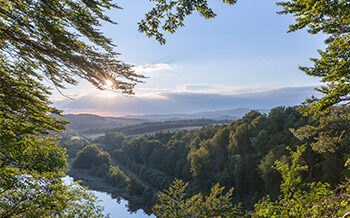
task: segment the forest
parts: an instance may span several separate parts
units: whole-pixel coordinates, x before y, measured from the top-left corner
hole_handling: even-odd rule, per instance
[[[127,139],[122,133],[110,131],[94,141],[88,141],[77,137],[61,139],[61,134],[67,130],[68,121],[61,119],[63,112],[54,106],[51,98],[53,89],[69,100],[62,90],[69,86],[76,86],[79,81],[87,81],[97,89],[115,91],[127,95],[135,95],[135,86],[144,82],[147,76],[136,71],[132,64],[124,62],[112,39],[103,33],[102,26],[116,24],[108,11],[122,8],[112,0],[0,0],[0,217],[103,217],[103,209],[98,205],[97,198],[84,186],[64,183],[63,179],[67,173],[78,179],[83,179],[89,186],[97,183],[96,188],[110,189],[114,194],[128,200],[131,211],[141,208],[160,217],[350,217],[349,149],[350,111],[350,5],[348,0],[288,0],[277,2],[278,14],[292,17],[294,21],[289,25],[288,32],[304,31],[308,34],[322,36],[322,46],[315,58],[310,58],[308,66],[299,66],[299,70],[320,82],[315,94],[296,107],[278,107],[265,114],[253,110],[238,120],[228,123],[191,130],[166,131]],[[138,31],[162,45],[166,45],[166,39],[186,24],[185,20],[189,15],[196,14],[205,19],[211,19],[217,16],[207,0],[188,1],[182,0],[151,0],[149,11],[137,22]],[[220,4],[231,6],[242,1],[224,0]],[[268,72],[263,72],[268,80]],[[249,65],[257,64],[250,60]]]
[[[152,122],[145,122],[140,124],[132,125],[125,126],[107,130],[107,131],[104,132],[118,132],[122,133],[126,136],[132,136],[139,135],[148,134],[160,131],[165,130],[179,129],[188,127],[191,128],[197,128],[202,126],[206,126],[225,123],[230,122],[227,120],[222,120],[216,121],[218,120],[202,119],[194,119],[192,120],[180,120],[174,121]]]
[[[231,199],[233,204],[239,205],[247,211],[252,211],[259,200],[268,195],[272,201],[278,200],[281,193],[280,186],[282,182],[282,177],[279,171],[274,168],[275,162],[289,163],[292,159],[292,152],[297,150],[298,146],[307,145],[299,160],[303,165],[308,166],[307,170],[300,173],[301,179],[300,183],[310,183],[318,181],[328,184],[330,188],[335,189],[340,181],[346,181],[350,171],[344,165],[350,156],[349,139],[349,133],[344,133],[342,142],[335,147],[330,147],[326,150],[313,144],[315,140],[299,139],[294,135],[298,134],[295,130],[307,125],[314,125],[315,121],[310,117],[303,116],[293,107],[278,107],[273,109],[267,114],[251,111],[240,119],[227,124],[205,127],[191,131],[183,130],[160,132],[153,135],[143,136],[127,139],[119,132],[110,132],[94,141],[92,145],[81,146],[82,150],[74,153],[73,169],[90,169],[90,174],[105,178],[105,182],[117,186],[124,186],[129,195],[153,196],[147,192],[156,193],[168,188],[174,179],[179,179],[188,184],[186,192],[189,197],[199,193],[206,195],[210,194],[211,187],[217,184],[224,186],[226,191],[234,187]],[[131,178],[139,183],[133,191],[129,189],[134,186],[120,169],[118,165],[137,176]],[[139,200],[140,207],[148,211],[150,199],[146,199],[144,206]],[[65,146],[69,155],[74,146]]]

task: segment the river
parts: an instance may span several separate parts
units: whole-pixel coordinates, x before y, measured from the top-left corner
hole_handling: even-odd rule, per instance
[[[128,211],[127,204],[128,203],[126,200],[122,199],[121,200],[113,199],[109,193],[103,192],[92,190],[91,190],[96,197],[98,197],[99,203],[99,205],[103,207],[104,209],[103,214],[109,217],[114,218],[155,218],[155,216],[153,215],[149,216],[146,214],[141,210],[139,210],[135,213],[131,213]],[[73,178],[69,176],[67,176],[63,178],[65,182],[69,183],[73,182]]]

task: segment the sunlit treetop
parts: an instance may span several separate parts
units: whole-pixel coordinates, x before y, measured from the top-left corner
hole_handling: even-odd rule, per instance
[[[328,36],[325,42],[329,45],[324,51],[319,50],[320,58],[313,58],[309,59],[313,62],[313,67],[300,67],[300,69],[309,75],[320,79],[323,85],[316,90],[320,92],[322,97],[320,98],[313,97],[307,100],[302,108],[305,114],[312,114],[316,115],[321,114],[328,113],[331,107],[335,106],[348,105],[350,102],[350,1],[346,0],[292,0],[278,3],[276,3],[284,8],[279,14],[292,14],[295,18],[295,24],[290,25],[290,31],[294,31],[305,28],[309,33],[313,34],[322,33]]]
[[[124,63],[116,59],[118,54],[114,50],[114,46],[109,38],[106,38],[99,29],[102,21],[114,23],[110,18],[105,15],[104,9],[120,8],[110,0],[68,0],[64,1],[60,0],[18,0],[14,1],[0,0],[0,54],[7,62],[15,60],[24,63],[33,70],[32,76],[41,80],[45,77],[51,81],[57,88],[63,88],[64,83],[76,84],[76,79],[80,77],[89,81],[97,87],[103,89],[104,81],[108,80],[113,82],[113,89],[119,89],[126,93],[131,93],[134,86],[143,76],[134,73],[130,65]]]
[[[277,3],[277,5],[282,6],[283,10],[278,13],[281,14],[294,14],[296,23],[291,25],[290,26],[290,31],[295,31],[300,29],[307,28],[307,31],[312,34],[316,34],[321,32],[325,34],[330,34],[331,36],[330,40],[342,35],[350,32],[350,2],[347,0],[289,0],[291,1],[281,2]]]
[[[292,14],[295,18],[295,24],[290,25],[290,31],[294,31],[305,28],[309,33],[313,34],[322,33],[328,37],[325,42],[328,46],[323,50],[318,50],[320,58],[310,58],[314,66],[306,67],[298,67],[308,75],[319,78],[322,83],[321,87],[315,89],[319,92],[318,96],[307,99],[299,109],[306,115],[312,115],[317,121],[315,125],[308,125],[301,128],[294,133],[300,139],[307,139],[312,138],[316,141],[311,144],[314,150],[321,152],[331,151],[334,152],[345,144],[346,146],[349,140],[346,134],[350,129],[349,123],[350,113],[349,109],[350,101],[350,0],[290,0],[277,4],[283,7],[281,14]]]

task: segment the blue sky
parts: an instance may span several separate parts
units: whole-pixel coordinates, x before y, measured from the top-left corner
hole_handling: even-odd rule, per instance
[[[196,13],[186,18],[185,26],[172,35],[166,34],[167,43],[161,47],[154,39],[148,38],[137,31],[137,23],[152,6],[152,2],[145,0],[119,0],[118,3],[124,10],[113,10],[107,12],[119,25],[104,24],[101,30],[119,46],[115,49],[121,53],[120,59],[135,66],[135,70],[151,77],[135,87],[136,96],[126,99],[137,98],[168,98],[177,94],[183,94],[197,96],[201,95],[236,96],[267,92],[275,93],[276,90],[283,90],[287,88],[298,89],[298,98],[287,102],[282,102],[276,97],[270,96],[271,100],[276,102],[270,106],[282,104],[290,105],[297,104],[311,94],[310,88],[319,85],[318,80],[310,77],[297,69],[299,65],[310,65],[309,57],[318,57],[317,49],[323,49],[323,35],[311,35],[303,31],[287,33],[288,25],[293,23],[293,17],[275,14],[280,9],[275,5],[275,1],[243,0],[232,6],[226,5],[217,0],[208,1],[218,16],[208,21]],[[63,92],[77,99],[82,97],[89,99],[98,96],[103,99],[114,97],[119,99],[122,94],[108,91],[98,91],[85,82],[81,82],[77,87],[70,87]],[[124,114],[128,112],[110,111],[112,115]],[[70,113],[70,109],[59,104],[61,108]],[[62,96],[55,94],[53,99],[57,101]],[[89,110],[93,109],[95,103],[91,102]],[[303,95],[300,90],[307,90]],[[205,107],[197,109],[203,111]],[[138,113],[151,113],[142,111]],[[223,104],[221,108],[227,108]],[[108,114],[107,110],[102,114]],[[81,108],[82,112],[87,111]],[[97,109],[94,113],[99,113]]]

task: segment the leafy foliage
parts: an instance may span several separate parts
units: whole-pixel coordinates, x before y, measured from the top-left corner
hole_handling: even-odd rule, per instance
[[[70,138],[61,137],[63,138],[59,140],[59,144],[64,148],[66,149],[66,153],[68,156],[68,158],[75,158],[76,154],[88,144],[88,143],[86,140],[79,137],[68,137]]]
[[[101,177],[106,179],[107,182],[113,185],[123,187],[126,185],[128,177],[119,169],[119,167],[114,165],[111,160],[110,155],[106,152],[102,151],[96,144],[89,144],[77,153],[76,157],[73,162],[72,167],[75,169],[89,169],[90,174]]]
[[[303,126],[313,125],[315,121],[310,117],[304,117],[294,108],[277,107],[271,110],[269,114],[262,114],[256,111],[251,111],[242,118],[227,125],[211,126],[189,131],[181,130],[170,132],[159,132],[154,135],[125,139],[121,147],[110,144],[106,145],[98,145],[98,149],[116,147],[111,153],[112,161],[116,162],[124,171],[133,176],[125,183],[129,194],[134,196],[151,197],[153,192],[147,187],[149,186],[154,190],[161,190],[169,187],[174,178],[179,178],[187,183],[187,193],[182,197],[178,196],[167,200],[160,204],[162,209],[167,208],[173,213],[202,213],[196,210],[186,211],[191,205],[180,207],[175,205],[183,205],[190,199],[197,203],[197,199],[192,196],[210,196],[210,189],[218,183],[222,184],[227,188],[236,187],[230,198],[232,203],[237,204],[241,203],[249,211],[264,196],[268,196],[259,204],[262,208],[259,213],[271,215],[272,211],[276,210],[280,214],[296,214],[301,210],[299,202],[315,209],[305,210],[305,214],[313,213],[312,210],[324,211],[318,214],[326,214],[319,200],[332,199],[326,202],[333,205],[334,213],[341,213],[346,210],[346,206],[340,208],[335,206],[341,201],[347,202],[348,195],[346,191],[331,191],[341,181],[345,181],[349,171],[344,165],[350,156],[350,148],[345,142],[333,152],[327,149],[320,153],[313,150],[308,146],[293,146],[289,149],[286,145],[293,143],[299,145],[303,143],[311,144],[316,141],[311,138],[295,138],[290,129],[298,129]],[[281,200],[286,196],[280,209],[276,209]],[[143,205],[151,201],[139,201]],[[343,137],[349,137],[349,133],[345,132]],[[345,187],[347,183],[345,183],[338,187]],[[106,143],[104,139],[99,143]],[[296,148],[297,152],[290,152]],[[203,209],[203,213],[209,212]],[[165,193],[169,198],[169,193]]]
[[[350,24],[350,6],[347,1],[339,0],[334,1],[332,0],[290,0],[292,1],[277,3],[285,9],[279,13],[284,14],[293,14],[296,18],[296,24],[290,25],[290,31],[295,31],[306,27],[309,33],[314,34],[321,32],[330,36],[325,42],[329,44],[325,51],[319,51],[321,59],[311,59],[314,63],[314,67],[300,67],[309,75],[321,78],[321,81],[327,84],[318,90],[326,96],[321,99],[311,99],[309,103],[314,102],[311,106],[309,111],[310,113],[327,111],[329,107],[343,101],[348,102],[349,86],[349,56],[350,44],[349,40]]]
[[[314,63],[314,67],[300,67],[308,75],[320,78],[321,82],[326,84],[317,89],[323,96],[320,100],[314,97],[308,100],[309,108],[302,108],[309,113],[323,114],[329,111],[331,106],[338,105],[348,105],[350,100],[349,94],[350,92],[350,81],[349,77],[350,67],[350,34],[348,33],[342,37],[340,36],[336,37],[326,49],[325,51],[319,51],[321,58],[319,59],[311,59]]]
[[[104,144],[107,145],[113,145],[116,147],[108,148],[108,150],[114,150],[122,147],[122,144],[126,138],[125,137],[122,133],[116,132],[108,132],[110,133],[106,133],[104,137]]]
[[[276,160],[274,167],[281,173],[283,180],[280,187],[281,189],[281,195],[277,201],[271,201],[269,195],[255,205],[255,210],[252,214],[253,217],[328,217],[341,216],[345,213],[343,210],[349,207],[350,191],[347,185],[339,185],[339,190],[332,191],[329,184],[320,182],[302,183],[301,172],[307,170],[308,166],[301,163],[301,156],[305,149],[305,145],[297,147],[297,152],[291,152],[291,163],[284,163]]]
[[[127,186],[127,190],[130,194],[135,195],[142,195],[144,193],[145,189],[145,188],[142,183],[138,181],[135,177],[131,177],[129,182]]]
[[[316,120],[320,120],[313,125],[305,126],[296,132],[296,136],[300,138],[313,138],[317,141],[312,144],[314,149],[323,152],[327,150],[335,151],[337,146],[341,146],[347,143],[347,138],[343,135],[350,129],[349,122],[350,85],[350,79],[349,75],[350,69],[350,5],[348,1],[340,0],[289,0],[291,1],[276,3],[284,8],[279,14],[293,14],[297,23],[290,25],[290,31],[294,31],[306,28],[308,32],[312,34],[323,33],[329,36],[325,42],[327,46],[324,51],[319,50],[320,58],[313,58],[309,59],[313,62],[313,67],[299,67],[308,75],[319,78],[323,85],[315,89],[321,94],[320,98],[312,96],[299,109],[306,115],[313,115]]]
[[[52,107],[48,97],[50,93],[49,88],[43,85],[43,79],[51,82],[59,91],[66,84],[76,84],[76,77],[85,78],[99,88],[104,88],[104,83],[107,79],[113,81],[113,89],[118,89],[130,94],[135,84],[142,76],[135,74],[128,65],[117,60],[111,40],[105,37],[98,29],[102,21],[112,22],[104,13],[104,9],[117,8],[110,0],[84,1],[32,0],[5,1],[0,0],[0,156],[0,170],[1,216],[48,216],[80,214],[84,216],[92,216],[100,214],[100,210],[93,205],[94,199],[83,190],[76,190],[64,185],[61,178],[65,175],[61,172],[66,169],[66,159],[65,150],[58,146],[56,132],[64,131],[67,122],[56,118],[60,111]],[[83,201],[87,203],[84,208]]]
[[[180,27],[184,26],[184,20],[186,16],[190,15],[194,12],[197,12],[206,19],[214,18],[216,15],[212,9],[208,5],[207,0],[189,1],[191,0],[175,0],[171,1],[157,0],[150,0],[155,2],[155,7],[144,16],[146,17],[138,23],[140,32],[145,33],[149,37],[154,37],[160,44],[164,44],[166,42],[163,31],[173,33]],[[222,2],[231,5],[235,4],[238,0],[222,0]]]
[[[316,151],[320,152],[324,152],[328,151],[333,152],[340,150],[343,148],[348,146],[349,138],[349,134],[346,134],[350,127],[350,111],[348,107],[340,107],[336,108],[332,108],[330,112],[326,115],[321,117],[316,121],[316,125],[307,125],[298,129],[295,131],[293,130],[294,135],[301,140],[308,139],[314,139],[315,141],[311,143],[312,148]]]
[[[108,154],[103,152],[98,148],[96,144],[90,144],[92,145],[88,145],[78,152],[76,157],[73,163],[73,167],[76,168],[82,168],[84,169],[105,164],[110,164],[110,158]]]
[[[231,201],[231,197],[233,192],[233,187],[227,193],[223,194],[224,187],[219,187],[219,183],[213,186],[210,192],[209,196],[203,197],[203,194],[198,194],[191,197],[192,198],[185,199],[185,190],[189,183],[184,184],[182,180],[176,179],[171,185],[168,190],[164,190],[164,192],[159,193],[158,196],[159,203],[154,206],[153,209],[154,214],[158,217],[213,217],[222,216],[233,217],[237,216],[241,214],[241,210],[238,206],[234,206]]]
[[[2,189],[0,196],[0,213],[1,217],[17,217],[21,216],[38,217],[60,216],[65,217],[102,217],[100,207],[96,206],[96,197],[94,196],[83,187],[74,183],[68,185],[63,183],[61,179],[62,175],[58,175],[54,173],[35,174],[33,173],[25,175],[18,172],[12,172],[17,174],[21,178],[17,180],[16,188],[9,187],[8,189]]]
[[[135,82],[142,76],[136,74],[131,70],[130,65],[125,64],[115,59],[117,54],[113,50],[113,45],[110,39],[106,38],[98,29],[102,21],[114,23],[104,13],[104,9],[119,8],[109,0],[87,1],[27,0],[21,0],[19,1],[1,1],[0,16],[1,14],[0,28],[1,60],[6,64],[7,68],[15,69],[13,63],[16,62],[25,66],[26,75],[30,75],[36,79],[41,80],[45,77],[49,79],[55,86],[62,88],[64,82],[72,84],[77,84],[74,75],[86,79],[99,88],[103,88],[106,80],[113,81],[113,88],[117,89],[121,89],[125,92],[131,93]]]
[[[279,14],[292,14],[296,16],[296,24],[290,25],[290,31],[295,31],[300,29],[307,28],[309,33],[314,34],[321,32],[328,34],[339,35],[343,34],[350,31],[349,26],[349,13],[350,7],[347,1],[339,0],[331,1],[333,0],[288,0],[290,1],[276,3],[284,8]]]
[[[164,204],[155,209],[156,213],[165,209],[165,213],[182,216],[197,216],[235,215],[237,211],[232,209],[231,196],[233,201],[242,201],[248,207],[268,191],[277,196],[268,184],[280,183],[280,177],[268,177],[277,173],[268,168],[277,159],[275,170],[282,172],[281,197],[276,201],[270,201],[269,196],[255,207],[257,215],[265,216],[273,214],[277,216],[314,216],[343,215],[349,206],[349,183],[339,185],[341,191],[332,191],[329,184],[318,182],[304,182],[318,180],[338,182],[345,177],[344,162],[349,163],[348,133],[349,109],[349,91],[350,5],[344,0],[292,0],[277,4],[283,7],[282,14],[292,14],[296,16],[296,24],[290,26],[290,31],[306,28],[313,34],[321,32],[330,35],[326,42],[329,46],[320,55],[320,59],[312,59],[314,67],[300,67],[309,75],[320,78],[324,84],[319,90],[323,97],[309,99],[301,109],[305,115],[311,114],[320,120],[311,121],[301,117],[292,109],[277,108],[272,110],[268,116],[252,111],[241,119],[226,126],[205,128],[195,131],[176,131],[128,140],[119,140],[113,151],[113,158],[125,164],[130,164],[139,176],[161,187],[165,187],[174,176],[190,181],[190,192],[195,193],[199,191],[207,192],[211,186],[219,181],[227,187],[237,187],[237,192],[232,196],[232,189],[223,196],[223,188],[215,186],[204,200],[200,193],[184,200],[184,185],[179,182],[162,197]],[[66,122],[49,115],[61,113],[51,106],[47,97],[50,93],[48,88],[41,84],[44,79],[50,80],[59,91],[65,83],[76,84],[76,77],[84,78],[103,90],[106,79],[112,81],[114,89],[119,89],[126,93],[131,93],[134,86],[143,76],[134,73],[128,65],[117,60],[112,42],[99,31],[101,21],[112,22],[104,13],[104,9],[119,8],[109,0],[84,1],[30,0],[6,1],[0,0],[0,126],[0,216],[56,216],[65,215],[98,216],[101,210],[94,206],[94,198],[83,190],[63,184],[61,179],[66,166],[64,150],[59,147],[52,132],[62,131]],[[165,42],[162,30],[172,33],[184,24],[184,18],[196,11],[207,19],[215,17],[215,13],[209,8],[206,0],[194,1],[170,1],[153,0],[157,4],[139,24],[139,30],[149,37],[155,37],[161,44]],[[116,183],[127,179],[122,171],[111,163],[110,156],[95,145],[91,145],[78,152],[75,167],[93,168],[94,174],[108,178]],[[284,149],[286,144],[298,144],[289,131],[289,127],[297,129],[301,126],[305,127],[295,131],[295,135],[313,145],[314,150],[325,152],[320,154],[309,151],[303,154],[309,168],[299,162],[305,147],[298,147],[297,152],[291,152],[292,164],[287,162],[288,151]],[[136,179],[130,181],[129,193],[152,195],[152,190],[145,191]],[[226,1],[222,3],[235,4],[235,0]],[[84,158],[92,162],[84,164]]]
[[[95,199],[82,189],[73,189],[65,185],[62,181],[63,173],[61,173],[66,167],[66,156],[63,149],[58,145],[57,136],[51,133],[53,131],[62,131],[66,122],[48,115],[51,113],[59,113],[59,111],[49,106],[48,93],[45,87],[32,78],[30,74],[35,72],[22,63],[14,65],[1,59],[0,76],[0,123],[1,127],[0,132],[0,216],[21,216],[25,215],[34,216],[45,216],[65,214],[72,214],[94,216],[100,214],[100,209],[94,206]],[[83,207],[82,201],[87,201],[87,206]],[[80,212],[75,208],[81,208]],[[1,58],[5,57],[0,55]]]
[[[252,208],[257,201],[268,193],[274,201],[280,194],[280,186],[282,178],[276,169],[271,168],[276,160],[287,163],[290,150],[286,149],[286,145],[293,144],[299,145],[304,142],[312,144],[315,140],[306,138],[302,141],[294,137],[290,129],[298,129],[303,126],[312,125],[315,121],[298,113],[296,108],[289,108],[279,107],[271,110],[268,115],[253,111],[249,113],[242,118],[227,125],[211,126],[189,131],[181,130],[170,132],[159,132],[153,135],[126,139],[120,147],[111,152],[112,160],[126,168],[153,188],[159,190],[167,188],[176,177],[189,183],[188,190],[189,196],[199,193],[208,194],[211,187],[217,183],[223,184],[226,188],[235,187],[235,191],[232,197],[234,203],[242,202],[243,206],[248,209]],[[347,169],[343,166],[350,155],[350,147],[345,143],[333,153],[328,150],[322,153],[315,152],[309,148],[302,156],[310,167],[307,171],[302,174],[302,181],[324,181],[336,186],[347,174]],[[113,147],[113,145],[101,145],[99,147]],[[344,133],[344,137],[349,137],[349,133]]]

